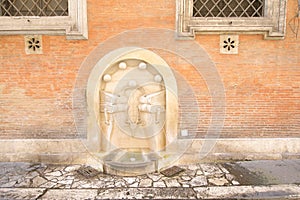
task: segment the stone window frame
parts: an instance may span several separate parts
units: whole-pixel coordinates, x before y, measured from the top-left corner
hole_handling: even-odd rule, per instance
[[[20,34],[24,35],[33,34],[37,35],[37,34],[60,35],[66,35],[66,38],[72,40],[88,39],[87,13],[87,0],[68,0],[68,4],[69,16],[51,16],[47,17],[31,16],[17,16],[13,17],[9,16],[0,16],[0,35],[15,35]]]
[[[194,39],[196,34],[211,34],[238,33],[263,34],[266,39],[284,39],[285,35],[286,27],[286,20],[287,0],[265,0],[265,4],[264,17],[243,18],[243,17],[238,18],[230,17],[193,17],[193,0],[176,0],[176,8],[177,38],[182,39]]]

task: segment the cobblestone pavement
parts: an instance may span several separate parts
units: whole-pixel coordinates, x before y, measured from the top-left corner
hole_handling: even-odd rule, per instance
[[[197,199],[218,199],[222,198],[249,199],[257,198],[261,199],[266,198],[271,194],[276,197],[300,199],[300,187],[296,184],[257,186],[242,184],[237,180],[241,179],[226,169],[227,164],[212,163],[208,164],[194,164],[180,167],[184,169],[181,173],[172,177],[167,177],[160,173],[153,173],[144,175],[128,177],[115,176],[99,173],[91,177],[84,176],[80,173],[81,165],[53,165],[22,163],[0,163],[0,199],[135,199],[167,199]]]

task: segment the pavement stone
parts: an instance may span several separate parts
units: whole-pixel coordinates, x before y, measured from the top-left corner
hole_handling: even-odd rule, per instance
[[[181,176],[181,179],[185,181],[190,181],[192,178],[190,176],[184,175],[186,176]]]
[[[175,179],[168,179],[170,180],[165,180],[165,183],[167,187],[181,187],[181,184]]]
[[[192,187],[203,186],[207,186],[208,184],[207,180],[205,176],[197,176],[193,178],[190,182],[190,183]]]
[[[154,181],[158,181],[162,176],[163,175],[157,174],[148,174],[148,177]]]
[[[45,176],[50,177],[58,177],[62,175],[63,173],[60,171],[55,171],[47,173],[46,172]]]
[[[44,194],[45,190],[46,189],[36,188],[0,188],[0,199],[3,200],[35,200],[37,199]]]
[[[210,184],[217,186],[222,186],[229,185],[229,183],[227,179],[225,178],[209,178],[208,181]]]
[[[84,199],[88,200],[89,199],[91,200],[96,198],[98,191],[97,189],[50,189],[46,191],[44,195],[39,198],[41,200],[80,200]]]
[[[32,187],[36,187],[36,188],[40,186],[41,185],[45,184],[47,181],[47,180],[42,177],[38,176],[32,179],[32,184],[31,185]]]
[[[235,185],[240,185],[240,183],[238,181],[232,180],[232,184]]]
[[[151,187],[152,186],[152,182],[153,182],[151,179],[147,178],[145,179],[141,179],[139,186],[140,187]]]
[[[119,188],[121,189],[112,189],[100,190],[98,195],[95,199],[177,199],[175,198],[182,199],[196,199],[196,193],[190,188],[185,189],[181,188],[132,188],[124,189]]]
[[[124,179],[128,184],[132,184],[137,181],[137,178],[135,177],[125,177]]]
[[[300,187],[295,185],[275,185],[273,186],[240,186],[218,187],[197,187],[193,189],[197,194],[197,198],[202,199],[300,199]]]
[[[201,167],[203,172],[205,176],[221,175],[223,174],[223,173],[221,169],[215,164],[200,164],[200,168]]]
[[[204,199],[230,199],[234,198],[243,199],[282,199],[300,199],[299,173],[300,169],[300,160],[286,161],[256,161],[229,163],[209,163],[180,166],[184,171],[172,177],[167,177],[159,173],[154,173],[138,176],[124,177],[100,173],[96,176],[87,178],[77,172],[81,165],[53,165],[22,163],[0,163],[0,200],[29,199],[118,199],[124,198],[129,199],[139,198],[154,199],[193,199],[197,198]],[[268,162],[271,167],[267,168]],[[284,177],[285,173],[289,176]]]
[[[166,187],[165,183],[163,181],[159,181],[157,182],[153,182],[153,187],[163,188]]]

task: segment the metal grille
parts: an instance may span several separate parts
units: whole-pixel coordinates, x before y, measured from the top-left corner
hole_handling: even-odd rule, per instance
[[[193,0],[193,16],[196,17],[263,17],[264,13],[264,0]]]
[[[68,16],[68,0],[0,0],[0,16]]]

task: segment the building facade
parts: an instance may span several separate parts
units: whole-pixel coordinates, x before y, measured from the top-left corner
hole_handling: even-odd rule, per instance
[[[116,149],[147,149],[156,152],[166,152],[159,155],[163,161],[157,165],[161,168],[176,162],[197,162],[205,160],[256,159],[276,159],[299,157],[300,149],[300,44],[298,36],[299,28],[299,6],[297,0],[214,1],[206,0],[176,0],[152,1],[148,0],[108,1],[89,0],[55,1],[8,1],[1,1],[0,44],[0,160],[60,163],[104,163],[108,153]]]

